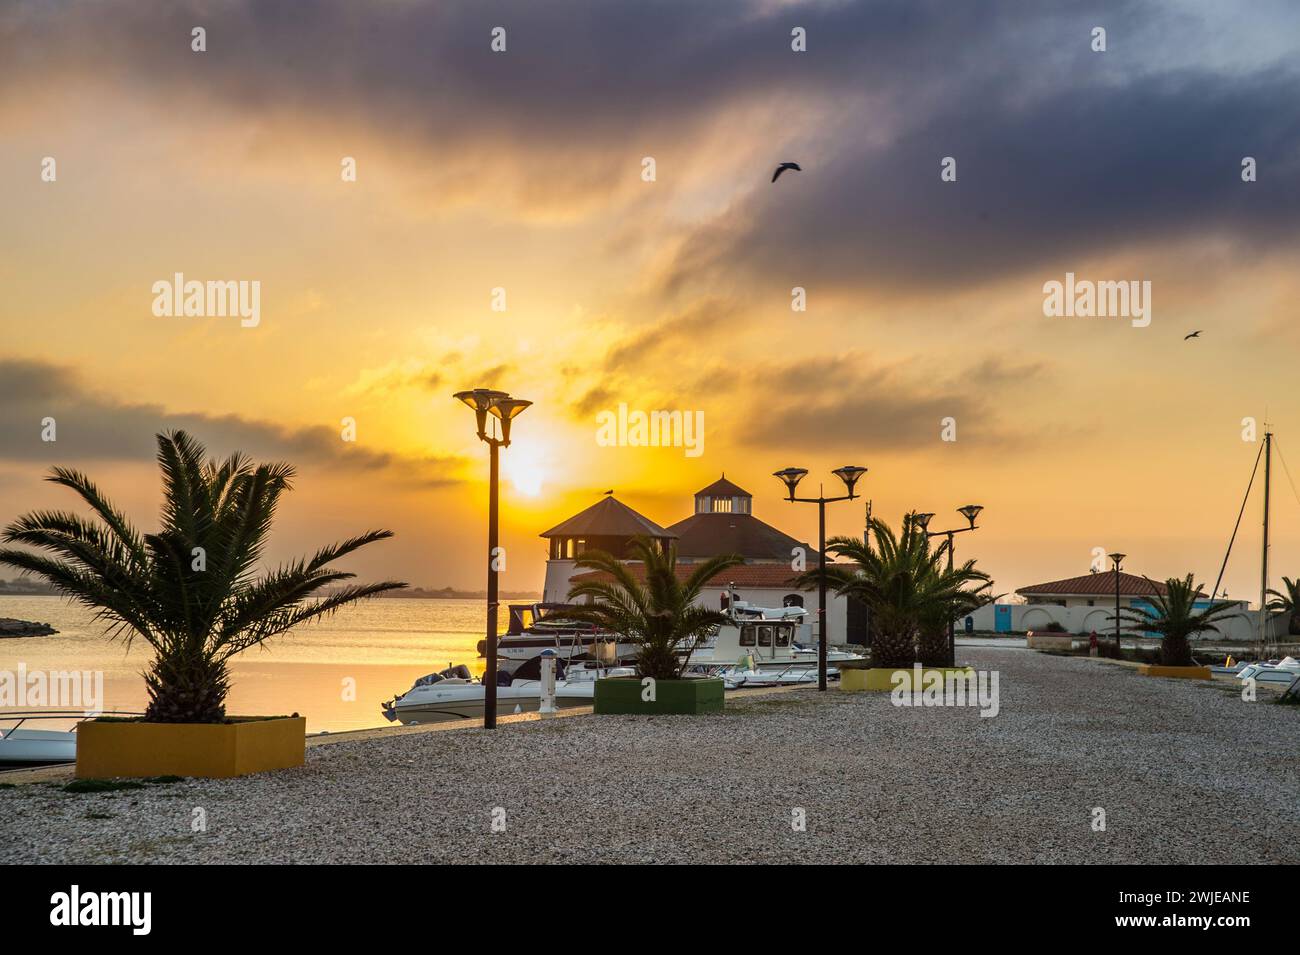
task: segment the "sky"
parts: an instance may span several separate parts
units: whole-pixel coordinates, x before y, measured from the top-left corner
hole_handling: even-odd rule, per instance
[[[236,450],[298,467],[268,553],[274,562],[372,527],[397,533],[347,561],[362,578],[482,589],[488,457],[454,391],[483,385],[532,401],[503,456],[504,589],[540,587],[546,551],[538,533],[597,500],[606,489],[664,526],[690,515],[692,493],[724,473],[755,495],[755,514],[800,539],[816,537],[816,509],[785,504],[773,470],[798,465],[836,492],[835,466],[868,466],[861,490],[890,524],[908,509],[938,512],[933,527],[958,526],[957,506],[984,504],[981,528],[957,547],[995,576],[997,592],[1087,572],[1096,552],[1125,551],[1126,571],[1214,582],[1265,427],[1275,428],[1272,573],[1300,576],[1300,501],[1286,464],[1300,468],[1300,419],[1293,381],[1300,341],[1300,6],[1283,2],[983,3],[732,0],[644,2],[147,2],[8,0],[0,13],[0,521],[74,500],[40,478],[54,464],[82,467],[147,530],[159,510],[153,434],[184,427],[220,456]],[[1149,318],[1045,315],[1045,283],[1081,280],[1150,283]],[[621,446],[601,440],[597,422],[620,407],[704,414],[702,448]],[[185,280],[259,282],[259,317],[156,315],[154,283]],[[1223,584],[1234,597],[1258,596],[1260,505],[1251,501]],[[831,533],[861,533],[861,500],[829,508]],[[784,160],[802,167],[769,181]]]

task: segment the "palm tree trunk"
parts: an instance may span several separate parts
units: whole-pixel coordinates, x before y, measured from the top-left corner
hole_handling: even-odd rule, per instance
[[[946,629],[923,629],[919,635],[917,650],[917,659],[923,666],[942,666],[946,664],[948,659],[948,634]]]
[[[1189,666],[1193,665],[1189,641],[1185,635],[1177,634],[1170,634],[1163,637],[1161,648],[1161,656],[1162,664],[1166,666]]]
[[[145,676],[149,699],[144,719],[149,722],[176,723],[219,723],[225,720],[225,701],[229,688],[228,672],[224,662],[216,662],[202,654],[160,655],[153,662]]]
[[[882,668],[910,668],[916,659],[915,642],[911,629],[896,629],[884,627],[872,628],[871,662],[873,667]]]

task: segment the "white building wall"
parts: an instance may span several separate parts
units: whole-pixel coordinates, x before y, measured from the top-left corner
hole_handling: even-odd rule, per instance
[[[1094,630],[1103,637],[1114,632],[1114,603],[1109,606],[1079,606],[1065,607],[1049,604],[1010,605],[1012,613],[1011,631],[1046,631],[1051,623],[1058,623],[1070,634],[1088,634]],[[1231,617],[1218,625],[1220,633],[1204,633],[1195,639],[1213,640],[1249,641],[1258,639],[1259,618],[1258,611],[1242,609],[1242,616]],[[995,610],[993,605],[988,605],[971,614],[974,630],[995,631]],[[1284,615],[1270,620],[1271,637],[1286,636],[1288,624]],[[958,633],[964,629],[964,617],[957,621]],[[1121,611],[1128,605],[1127,598],[1122,598]],[[1126,633],[1132,628],[1122,628]]]

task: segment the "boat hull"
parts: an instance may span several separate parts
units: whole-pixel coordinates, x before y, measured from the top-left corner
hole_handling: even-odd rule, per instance
[[[416,725],[464,720],[482,719],[486,710],[484,690],[478,683],[451,687],[441,691],[431,687],[429,692],[410,694],[405,698],[394,703],[393,710],[397,721],[405,725]],[[497,687],[497,716],[536,712],[540,709],[540,684],[535,681],[527,681],[524,686]],[[592,705],[594,681],[587,681],[585,685],[566,687],[557,682],[556,705],[559,709]]]
[[[72,732],[63,732],[44,730],[32,730],[20,728],[6,731],[0,741],[0,767],[11,768],[16,766],[74,762],[76,758],[76,734]]]

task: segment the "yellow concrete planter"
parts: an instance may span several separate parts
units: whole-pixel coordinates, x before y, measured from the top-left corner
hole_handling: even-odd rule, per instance
[[[1212,680],[1212,675],[1210,668],[1206,666],[1166,666],[1147,664],[1143,664],[1138,667],[1139,674],[1144,676],[1173,678]]]
[[[872,691],[892,691],[898,685],[894,678],[894,674],[899,673],[903,674],[901,686],[909,692],[919,670],[921,676],[916,689],[924,689],[926,675],[932,673],[940,673],[945,680],[949,674],[974,677],[974,668],[968,666],[950,667],[841,669],[840,689],[849,692]]]
[[[76,776],[82,778],[145,777],[172,775],[194,777],[230,777],[303,765],[305,761],[305,718],[298,717],[267,719],[252,718],[230,723],[214,724],[174,724],[125,721],[85,721],[77,729]]]

